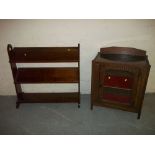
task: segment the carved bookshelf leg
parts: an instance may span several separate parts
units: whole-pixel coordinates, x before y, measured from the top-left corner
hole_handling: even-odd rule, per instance
[[[19,101],[16,101],[16,109],[19,109],[20,103]]]
[[[78,108],[80,108],[80,103],[78,103]]]
[[[138,115],[137,119],[140,119],[141,113],[141,109],[138,113]]]
[[[79,56],[78,65],[78,79],[79,77],[78,86],[78,96],[79,94],[78,98],[79,96],[78,108],[80,108],[80,104],[81,100],[80,97],[81,99],[80,88],[80,44],[78,44],[78,52]]]
[[[16,108],[19,108],[20,103],[19,103],[18,99],[22,97],[23,96],[18,95],[21,94],[22,94],[22,89],[20,84],[16,84],[16,76],[18,69],[16,63],[17,62],[12,62],[12,58],[14,54],[13,48],[11,44],[8,44],[7,49],[9,57],[9,60],[12,72],[15,85],[15,88],[17,96]]]
[[[22,93],[22,89],[20,84],[15,84],[16,91],[17,95],[16,108],[17,110],[19,108],[20,104],[19,100],[23,99]]]
[[[78,108],[80,108],[80,93],[79,95],[79,99],[78,104]]]

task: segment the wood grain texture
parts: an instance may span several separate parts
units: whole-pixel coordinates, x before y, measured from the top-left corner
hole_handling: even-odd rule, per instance
[[[80,107],[80,45],[79,43],[77,47],[17,47],[13,48],[11,44],[8,44],[7,49],[9,57],[9,60],[15,85],[17,96],[16,108],[19,108],[20,103],[61,103],[65,102],[70,103],[78,103],[78,107]],[[21,87],[22,82],[24,84],[32,83],[30,84],[41,83],[77,83],[78,85],[78,92],[70,92],[66,93],[62,91],[61,93],[23,93]],[[78,62],[78,67],[60,67],[56,68],[54,67],[48,68],[50,67],[46,67],[32,68],[34,67],[24,68],[26,67],[17,68],[16,63],[48,63],[53,62]]]
[[[60,67],[62,68],[19,68],[17,72],[16,79],[16,83],[49,83],[78,83],[79,81],[78,72],[78,68],[64,68]]]
[[[52,62],[78,62],[79,60],[79,54],[78,47],[48,47],[42,48],[44,47],[37,47],[39,48],[33,47],[24,48],[18,47],[20,48],[14,48],[12,52],[11,58],[11,62],[22,63],[40,63],[47,62],[45,63]]]

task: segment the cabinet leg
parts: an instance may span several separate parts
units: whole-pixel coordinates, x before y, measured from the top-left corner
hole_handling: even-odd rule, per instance
[[[80,108],[80,104],[78,104],[78,108]]]
[[[140,112],[139,110],[137,119],[140,119],[141,114],[141,110]]]
[[[20,105],[20,102],[17,101],[16,104],[16,109],[18,109]]]

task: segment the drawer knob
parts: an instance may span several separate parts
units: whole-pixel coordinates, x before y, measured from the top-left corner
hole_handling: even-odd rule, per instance
[[[127,78],[126,77],[124,81],[127,82]]]
[[[26,52],[25,54],[24,52],[24,56],[27,56]]]
[[[109,75],[108,77],[109,81],[111,78]]]
[[[69,49],[68,47],[67,51],[71,51],[70,47]]]

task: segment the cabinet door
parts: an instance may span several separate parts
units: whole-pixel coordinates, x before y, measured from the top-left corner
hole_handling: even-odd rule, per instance
[[[100,69],[100,77],[99,82],[100,80],[99,89],[99,98],[102,103],[121,107],[134,107],[136,97],[137,89],[138,76],[139,72],[136,68],[117,66],[102,66],[101,64]]]

